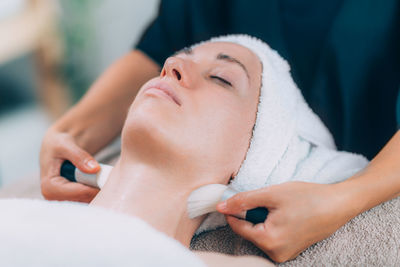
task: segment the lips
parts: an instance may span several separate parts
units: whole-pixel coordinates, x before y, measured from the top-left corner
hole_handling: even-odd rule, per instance
[[[168,83],[160,81],[155,81],[149,83],[144,90],[144,94],[146,91],[150,91],[149,92],[154,90],[155,94],[158,91],[163,95],[167,97],[177,104],[179,106],[181,106],[181,102],[177,95],[176,94],[173,89]]]

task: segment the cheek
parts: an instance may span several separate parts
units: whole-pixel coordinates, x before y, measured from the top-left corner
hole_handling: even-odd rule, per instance
[[[235,166],[240,165],[248,149],[254,123],[253,116],[247,113],[242,110],[242,112],[231,113],[229,117],[225,118],[224,122],[221,126],[220,137],[221,143],[224,147],[223,146],[223,150],[230,155],[231,155],[231,159]]]
[[[248,104],[240,98],[234,97],[227,97],[225,94],[222,98],[214,94],[214,98],[208,97],[207,107],[197,111],[202,115],[196,117],[199,119],[191,122],[196,124],[194,128],[193,134],[201,145],[198,146],[206,156],[212,155],[212,161],[217,165],[228,167],[232,171],[239,167],[243,159],[246,154],[251,136],[252,128],[254,124],[255,110],[249,109]]]
[[[249,146],[256,117],[257,105],[256,96],[253,97],[239,98],[239,100],[228,103],[223,107],[220,108],[223,112],[213,115],[215,116],[219,115],[220,118],[215,126],[219,130],[216,137],[219,141],[219,144],[215,144],[220,150],[219,156],[229,159],[229,161],[225,163],[230,165],[236,171],[238,170],[246,155]]]

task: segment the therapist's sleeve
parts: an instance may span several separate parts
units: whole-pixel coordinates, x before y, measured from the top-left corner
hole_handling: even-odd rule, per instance
[[[399,87],[397,101],[396,110],[397,126],[398,129],[400,129],[400,89]]]
[[[168,1],[163,0],[160,4],[157,16],[145,31],[135,47],[143,52],[161,66],[168,57],[175,52],[189,45],[188,43],[190,32],[190,24],[187,18],[189,12],[185,0],[178,0]]]

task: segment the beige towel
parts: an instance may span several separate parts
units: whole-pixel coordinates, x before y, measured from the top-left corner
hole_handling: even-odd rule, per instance
[[[374,208],[356,217],[341,228],[329,238],[315,244],[301,254],[295,259],[279,266],[400,266],[400,198],[397,198]],[[191,248],[195,250],[214,251],[236,255],[257,255],[267,257],[263,252],[247,241],[237,235],[228,227],[223,227],[216,230],[203,233],[193,238]]]

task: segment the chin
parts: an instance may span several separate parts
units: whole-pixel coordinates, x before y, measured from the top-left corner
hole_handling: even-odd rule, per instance
[[[163,104],[161,100],[155,99],[145,99],[147,100],[140,103],[135,103],[130,109],[122,131],[122,148],[133,150],[140,150],[154,153],[158,153],[159,150],[171,150],[176,146],[177,132],[179,119],[176,113],[172,114],[171,110],[168,109],[168,105]]]

